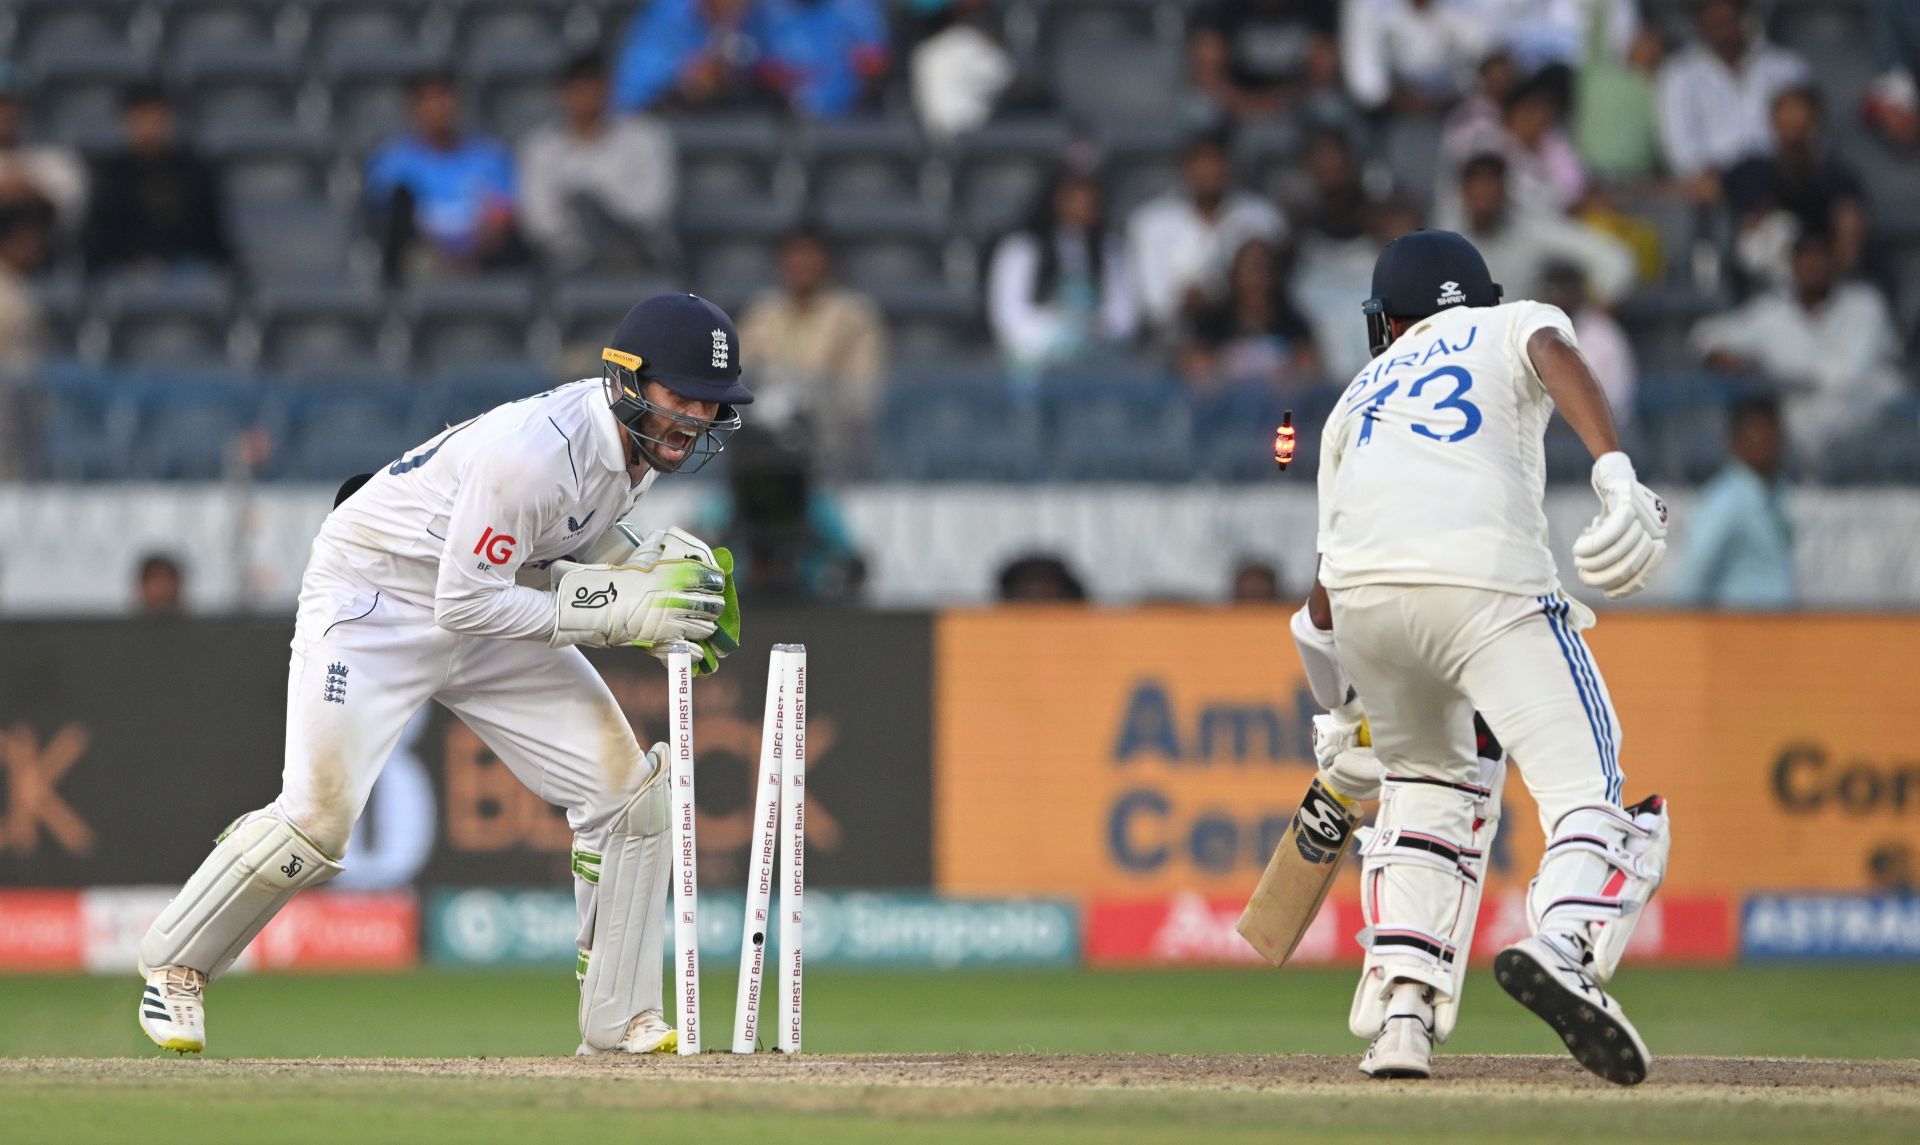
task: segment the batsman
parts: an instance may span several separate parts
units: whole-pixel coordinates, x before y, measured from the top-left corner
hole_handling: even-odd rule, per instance
[[[1317,909],[1350,836],[1359,837],[1366,959],[1350,1012],[1350,1031],[1370,1042],[1360,1068],[1374,1078],[1426,1078],[1456,1019],[1506,773],[1503,742],[1538,806],[1546,847],[1526,899],[1531,934],[1497,954],[1494,974],[1507,993],[1551,1025],[1580,1064],[1607,1080],[1630,1086],[1646,1078],[1651,1055],[1616,999],[1606,993],[1641,911],[1663,880],[1670,840],[1666,803],[1657,796],[1625,804],[1620,729],[1604,680],[1580,633],[1595,621],[1590,609],[1562,593],[1547,539],[1543,435],[1556,408],[1591,451],[1599,513],[1572,546],[1580,579],[1615,599],[1641,590],[1665,554],[1666,506],[1635,477],[1604,396],[1561,310],[1527,300],[1503,304],[1483,258],[1465,237],[1446,231],[1418,231],[1393,241],[1378,258],[1365,311],[1374,358],[1345,391],[1323,429],[1318,482],[1318,573],[1310,602],[1292,621],[1313,695],[1332,711],[1314,723],[1319,774],[1248,907],[1239,929],[1275,965],[1284,962]],[[1359,801],[1379,797],[1374,827],[1357,828]]]
[[[364,481],[350,482],[313,543],[299,598],[288,680],[285,755],[278,798],[237,818],[141,941],[140,1027],[162,1048],[195,1053],[206,1047],[205,993],[292,896],[341,873],[350,836],[376,778],[413,713],[431,698],[463,720],[531,791],[564,809],[574,837],[572,863],[578,913],[580,1054],[670,1052],[678,1038],[661,1014],[664,908],[670,861],[666,745],[643,752],[619,705],[580,647],[699,645],[698,672],[712,672],[739,641],[731,556],[675,528],[643,536],[622,521],[661,474],[696,470],[721,450],[753,395],[740,383],[740,348],[733,323],[721,309],[695,295],[667,293],[634,305],[603,352],[602,374],[503,405],[440,433]]]

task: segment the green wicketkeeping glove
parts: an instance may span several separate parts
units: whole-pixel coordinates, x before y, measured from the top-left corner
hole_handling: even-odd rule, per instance
[[[695,667],[695,676],[709,675],[717,671],[720,660],[738,648],[741,630],[741,614],[734,575],[735,562],[729,548],[720,547],[713,550],[716,565],[724,575],[723,599],[724,605],[712,636],[699,643],[704,657]]]

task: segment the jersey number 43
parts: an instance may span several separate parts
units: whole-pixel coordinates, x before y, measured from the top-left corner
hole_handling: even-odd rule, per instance
[[[1452,417],[1446,417],[1438,424],[1416,419],[1409,425],[1414,433],[1439,442],[1454,443],[1470,437],[1480,429],[1483,419],[1480,408],[1464,397],[1472,388],[1472,377],[1465,368],[1450,365],[1441,367],[1413,381],[1406,389],[1407,398],[1428,403],[1433,415],[1441,415],[1443,411],[1456,411],[1462,420],[1460,425],[1452,426]],[[1349,407],[1362,406],[1362,426],[1356,444],[1364,445],[1370,442],[1379,412],[1390,398],[1400,390],[1402,380],[1394,379],[1369,392],[1364,392],[1349,400]],[[1450,392],[1438,397],[1447,383],[1451,384]]]

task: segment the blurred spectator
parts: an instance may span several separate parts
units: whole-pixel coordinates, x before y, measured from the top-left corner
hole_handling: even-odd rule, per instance
[[[1191,334],[1182,354],[1182,373],[1190,387],[1204,391],[1224,385],[1260,385],[1282,388],[1318,378],[1320,363],[1309,324],[1293,303],[1278,252],[1263,240],[1251,240],[1240,247],[1231,266],[1226,297],[1193,317]]]
[[[786,238],[779,258],[780,288],[760,297],[746,310],[740,323],[743,366],[756,393],[755,422],[776,430],[800,418],[809,426],[811,452],[831,466],[844,467],[856,461],[876,411],[880,386],[887,369],[888,349],[886,329],[876,304],[866,294],[833,285],[830,250],[820,235],[804,230]]]
[[[536,129],[519,147],[519,172],[522,218],[528,239],[550,263],[560,268],[657,266],[671,261],[671,227],[676,191],[677,151],[672,134],[660,120],[640,113],[612,121],[607,112],[608,84],[604,61],[596,54],[585,54],[568,62],[559,89],[564,122]]]
[[[1633,285],[1635,265],[1632,254],[1622,243],[1579,222],[1551,212],[1518,210],[1507,195],[1507,162],[1497,154],[1481,154],[1467,161],[1461,172],[1458,217],[1443,216],[1441,226],[1461,232],[1481,250],[1507,301],[1539,298],[1548,264],[1557,260],[1579,267],[1594,300],[1609,307],[1618,302]]]
[[[797,441],[752,428],[734,436],[728,443],[727,496],[723,519],[703,525],[703,535],[718,536],[731,547],[737,559],[736,576],[742,596],[755,603],[806,600],[856,600],[864,583],[864,569],[833,496],[812,479],[808,441],[804,452]]]
[[[1477,121],[1446,135],[1442,151],[1455,166],[1477,154],[1499,154],[1507,162],[1509,194],[1515,207],[1522,211],[1563,212],[1579,199],[1587,183],[1583,164],[1561,127],[1565,111],[1559,87],[1545,72],[1518,84],[1504,96],[1497,122]]]
[[[225,234],[222,190],[215,169],[177,136],[173,106],[164,91],[156,85],[142,84],[129,89],[122,99],[124,147],[97,160],[89,179],[92,191],[83,239],[87,268],[94,272],[118,269],[187,270],[224,267],[232,257]]]
[[[873,102],[890,63],[887,18],[878,0],[756,0],[751,23],[765,52],[759,75],[792,110],[817,119],[841,117]]]
[[[1702,488],[1699,499],[1682,532],[1686,549],[1674,595],[1680,600],[1703,607],[1737,609],[1781,609],[1796,603],[1792,528],[1786,512],[1781,471],[1784,453],[1780,408],[1772,398],[1747,399],[1733,408],[1729,430],[1730,457],[1723,469]]]
[[[1350,379],[1371,360],[1364,320],[1358,316],[1354,300],[1369,297],[1373,265],[1385,244],[1421,225],[1420,212],[1405,199],[1389,199],[1369,206],[1364,233],[1339,241],[1323,230],[1304,235],[1289,290],[1296,304],[1309,321],[1324,375],[1339,382]]]
[[[46,343],[45,322],[41,307],[27,283],[26,273],[45,260],[46,230],[40,219],[44,208],[23,204],[0,206],[0,481],[26,477],[31,467],[32,446],[24,387],[38,366]]]
[[[23,138],[24,108],[21,102],[18,76],[11,64],[0,63],[0,209],[30,208],[31,213],[19,215],[14,225],[36,225],[50,231],[54,225],[69,233],[79,230],[84,218],[87,186],[85,165],[73,149],[56,144],[28,145]]]
[[[1495,50],[1486,55],[1477,66],[1471,91],[1448,113],[1443,126],[1443,150],[1466,155],[1464,150],[1450,141],[1479,132],[1498,130],[1507,98],[1521,84],[1523,77],[1511,55],[1504,50]]]
[[[1020,369],[1035,369],[1070,361],[1102,346],[1125,346],[1138,330],[1138,312],[1124,241],[1107,226],[1099,184],[1088,174],[1068,169],[1057,175],[1043,193],[1026,225],[1002,239],[995,249],[989,269],[987,312],[1000,351]]]
[[[616,69],[613,103],[620,112],[648,108],[667,102],[689,108],[719,108],[770,99],[808,116],[832,118],[850,113],[869,98],[889,65],[886,18],[875,0],[656,0],[633,20]]]
[[[1295,193],[1283,192],[1289,217],[1296,223],[1302,244],[1321,240],[1344,242],[1364,233],[1372,201],[1351,136],[1338,127],[1321,127],[1309,134],[1299,171],[1305,178],[1305,186]]]
[[[909,68],[912,101],[917,116],[930,137],[944,140],[973,130],[989,121],[1003,95],[1015,84],[1020,72],[1014,57],[1000,39],[993,24],[993,14],[985,0],[955,0],[935,14],[929,32],[912,50]]]
[[[616,62],[612,98],[614,111],[624,113],[670,105],[690,109],[726,109],[760,101],[754,77],[762,51],[748,24],[754,0],[656,0],[642,7],[632,21]]]
[[[1601,5],[1595,5],[1595,27],[1589,39],[1587,55],[1576,77],[1571,128],[1576,149],[1591,173],[1608,180],[1639,180],[1655,175],[1661,158],[1656,91],[1656,79],[1666,50],[1656,30],[1642,26],[1632,39],[1624,61],[1616,61],[1605,48],[1604,36],[1600,34]]]
[[[1795,237],[1807,230],[1826,230],[1833,236],[1837,272],[1843,277],[1858,268],[1868,225],[1865,188],[1852,168],[1829,152],[1822,137],[1822,102],[1816,88],[1800,86],[1784,90],[1774,99],[1771,118],[1775,148],[1770,156],[1743,161],[1727,173],[1725,184],[1728,203],[1734,214],[1737,230],[1735,249],[1741,268],[1769,286],[1784,283],[1788,277],[1789,250]]]
[[[1910,149],[1920,142],[1920,91],[1916,91],[1916,73],[1920,71],[1920,7],[1909,0],[1878,0],[1875,5],[1873,42],[1882,70],[1863,100],[1863,113],[1868,123],[1893,145]]]
[[[1062,558],[1048,554],[1033,554],[1014,559],[1002,567],[997,576],[999,600],[1003,602],[1085,602],[1087,598],[1086,588]]]
[[[1399,114],[1433,114],[1454,102],[1471,85],[1476,66],[1485,56],[1494,32],[1483,12],[1457,0],[1344,0],[1340,30],[1341,61],[1348,91],[1360,106],[1370,110],[1387,106]]]
[[[1663,64],[1658,83],[1661,139],[1670,173],[1686,181],[1693,197],[1702,202],[1719,198],[1718,175],[1743,159],[1766,154],[1770,147],[1769,112],[1774,97],[1784,88],[1808,81],[1808,68],[1797,55],[1767,43],[1743,0],[1699,0],[1695,8],[1699,39]]]
[[[1499,30],[1507,49],[1524,72],[1530,73],[1552,65],[1574,66],[1580,62],[1594,21],[1600,19],[1604,48],[1613,59],[1624,55],[1639,26],[1638,5],[1627,0],[1468,0],[1478,6],[1483,18]]]
[[[1131,269],[1146,319],[1163,338],[1176,336],[1181,315],[1196,312],[1222,291],[1228,262],[1247,240],[1257,238],[1279,243],[1286,235],[1286,221],[1276,206],[1261,196],[1234,188],[1227,144],[1222,135],[1200,135],[1188,144],[1181,163],[1182,185],[1137,207],[1127,226]]]
[[[1280,601],[1283,597],[1279,576],[1273,565],[1265,561],[1254,559],[1244,559],[1235,567],[1232,579],[1231,600],[1236,603],[1268,603]]]
[[[1195,12],[1189,46],[1189,65],[1192,85],[1232,116],[1243,118],[1267,116],[1286,110],[1307,93],[1336,86],[1339,78],[1339,54],[1335,39],[1337,12],[1335,0],[1215,0]]]
[[[1594,304],[1588,294],[1585,276],[1578,266],[1554,260],[1544,268],[1540,301],[1557,307],[1570,317],[1578,347],[1597,377],[1618,422],[1625,424],[1633,421],[1638,372],[1633,347],[1624,329],[1606,310]]]
[[[177,561],[168,555],[155,553],[143,558],[138,567],[136,586],[136,611],[142,616],[167,616],[180,614],[183,610],[183,570]]]
[[[411,132],[386,143],[371,156],[364,180],[367,204],[379,222],[388,279],[479,270],[513,261],[520,252],[514,228],[515,184],[512,157],[503,145],[488,137],[466,134],[460,127],[458,97],[451,76],[434,72],[416,79],[410,89]]]
[[[1839,283],[1832,241],[1824,232],[1808,231],[1792,247],[1791,286],[1753,298],[1736,309],[1701,320],[1692,331],[1691,344],[1714,370],[1759,374],[1781,390],[1794,445],[1814,455],[1837,433],[1865,424],[1898,388],[1895,360],[1899,345],[1887,301],[1875,287],[1862,282]]]

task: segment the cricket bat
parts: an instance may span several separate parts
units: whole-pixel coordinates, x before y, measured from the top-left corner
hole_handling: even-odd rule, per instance
[[[1245,940],[1274,967],[1284,966],[1320,909],[1359,820],[1358,804],[1331,790],[1316,775],[1235,927]]]

